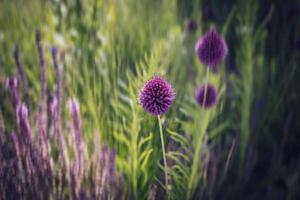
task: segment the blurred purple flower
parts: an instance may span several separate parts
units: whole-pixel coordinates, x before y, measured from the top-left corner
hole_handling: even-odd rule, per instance
[[[155,76],[155,77],[148,81],[143,87],[140,92],[139,98],[139,102],[142,106],[146,112],[148,112],[153,115],[156,116],[163,114],[168,111],[168,110],[171,106],[175,98],[175,93],[173,89],[171,84],[170,84],[162,78],[157,76]]]
[[[217,71],[217,67],[225,57],[226,56],[228,52],[228,48],[226,43],[223,37],[219,35],[215,28],[210,28],[198,41],[195,46],[195,50],[200,61],[213,71]]]
[[[207,5],[204,7],[204,9],[203,13],[204,19],[208,20],[212,20],[215,16],[215,15],[211,6]]]
[[[6,87],[9,91],[12,97],[12,101],[14,108],[15,110],[17,106],[20,102],[20,98],[18,90],[18,86],[19,86],[17,78],[13,77],[11,78],[7,78],[5,82]]]
[[[114,189],[113,187],[115,183],[115,163],[116,155],[114,150],[110,149],[107,145],[103,145],[101,148],[95,161],[94,161],[96,166],[95,187],[95,198],[98,199],[108,199],[108,195],[109,196],[113,195]]]
[[[190,33],[194,33],[197,29],[197,24],[196,20],[192,19],[190,19],[187,26],[188,30]]]
[[[113,184],[115,181],[116,175],[115,173],[116,169],[115,171],[116,161],[116,151],[113,149],[111,149],[109,153],[110,154],[109,157],[109,180],[110,184]]]
[[[56,92],[51,103],[50,108],[54,125],[54,130],[59,146],[59,152],[61,161],[63,166],[62,169],[62,174],[67,174],[66,172],[68,169],[69,164],[68,153],[62,129],[61,110],[61,104],[63,92],[62,89],[62,70],[58,62],[56,47],[51,50],[52,54],[52,58],[56,76]]]
[[[22,103],[23,104],[18,104],[16,110],[16,115],[18,127],[21,132],[25,135],[25,138],[32,139],[32,131],[30,123],[28,117],[28,109],[26,105]]]
[[[69,112],[70,112],[72,117],[71,132],[73,136],[74,142],[74,147],[75,155],[78,160],[82,166],[84,163],[84,157],[86,152],[85,151],[85,145],[82,136],[81,124],[80,109],[79,103],[76,99],[72,98],[73,99],[69,99],[68,102]]]
[[[207,88],[205,92],[205,87],[204,85],[199,87],[196,92],[196,101],[198,105],[203,107],[205,108],[209,108],[213,106],[217,103],[217,93],[216,89],[212,85],[208,83],[206,88]],[[205,93],[206,91],[206,95]]]
[[[52,162],[51,152],[49,138],[50,137],[47,131],[48,125],[47,101],[48,100],[47,93],[47,79],[46,81],[47,73],[46,64],[44,56],[44,52],[42,44],[42,38],[41,34],[38,30],[36,33],[36,45],[38,52],[40,67],[40,86],[41,84],[40,98],[38,106],[38,110],[36,120],[37,125],[39,133],[38,137],[40,146],[40,151],[44,158],[47,158],[51,164],[49,165],[53,165]]]
[[[73,145],[74,159],[72,164],[72,168],[70,172],[72,188],[74,193],[75,197],[79,197],[79,191],[81,184],[83,176],[84,171],[84,167],[86,152],[86,147],[84,142],[82,138],[81,121],[80,114],[80,110],[79,103],[76,99],[72,98],[73,99],[69,99],[67,103],[69,108],[69,111],[72,117],[71,132],[70,130],[73,140]]]
[[[67,149],[63,133],[61,125],[61,117],[59,111],[61,109],[57,108],[59,107],[58,102],[56,98],[54,98],[52,102],[50,107],[52,116],[53,123],[55,136],[56,140],[58,143],[59,153],[59,157],[62,164],[62,170],[63,174],[65,174],[69,165],[69,163]]]
[[[59,105],[61,104],[63,92],[63,81],[62,72],[63,74],[62,68],[59,64],[58,59],[58,49],[56,47],[52,47],[54,48],[51,48],[51,51],[53,63],[56,75],[56,97]],[[60,110],[60,107],[59,108]]]

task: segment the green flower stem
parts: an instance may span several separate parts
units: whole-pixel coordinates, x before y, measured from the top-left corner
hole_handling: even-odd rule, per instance
[[[196,139],[195,152],[193,158],[192,166],[192,170],[188,186],[188,190],[187,199],[189,199],[191,198],[194,191],[197,180],[198,179],[197,172],[199,169],[199,165],[198,165],[200,157],[200,153],[202,144],[203,137],[205,133],[205,130],[202,130],[202,126],[200,129],[199,125],[201,124],[200,120],[202,119],[204,112],[205,109],[204,106],[206,100],[207,92],[207,88],[209,77],[209,68],[207,67],[206,71],[205,86],[204,95],[204,99],[200,113],[199,117],[196,118],[197,127],[196,131],[198,131],[200,132],[200,136],[199,134],[195,134],[198,136],[194,138]]]
[[[164,142],[163,133],[161,119],[160,115],[158,115],[158,120],[159,124],[160,134],[162,149],[163,157],[164,165],[165,181],[165,185],[166,189],[167,199],[169,199],[168,185],[168,181],[167,166],[166,154],[165,149]]]

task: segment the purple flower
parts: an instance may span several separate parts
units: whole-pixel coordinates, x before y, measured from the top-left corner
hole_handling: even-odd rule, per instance
[[[31,126],[29,120],[28,110],[27,106],[23,103],[22,104],[18,104],[16,110],[16,115],[17,123],[19,127],[19,130],[23,132],[23,133],[27,138],[32,139],[32,131]]]
[[[160,115],[168,111],[168,110],[171,106],[175,98],[175,93],[171,85],[166,81],[162,78],[158,76],[155,76],[144,85],[140,92],[139,98],[139,102],[142,106],[146,112],[148,112],[153,115],[156,116]]]
[[[109,179],[110,183],[114,183],[115,181],[115,177],[116,175],[115,173],[116,169],[115,171],[116,161],[116,151],[113,149],[110,150],[109,159]]]
[[[209,20],[213,20],[215,16],[215,14],[211,6],[208,5],[204,7],[203,15],[205,19]]]
[[[55,70],[56,78],[56,97],[59,105],[61,104],[63,93],[63,79],[62,74],[63,76],[63,70],[58,61],[58,49],[56,47],[52,47],[54,48],[51,48],[51,52],[52,56],[53,64]],[[59,107],[59,113],[61,112],[60,105]]]
[[[219,35],[215,28],[210,28],[198,41],[196,44],[195,49],[198,56],[199,60],[213,71],[217,71],[217,66],[225,57],[227,55],[228,49],[227,45],[223,37]]]
[[[55,137],[58,142],[59,155],[62,163],[63,164],[62,171],[64,173],[65,173],[69,164],[69,160],[67,154],[67,149],[66,142],[64,138],[62,127],[61,115],[60,110],[61,109],[60,106],[56,97],[55,96],[50,104],[50,107],[51,117],[53,121],[53,125]]]
[[[197,104],[205,108],[207,108],[211,107],[215,105],[217,101],[217,92],[215,88],[211,84],[207,84],[206,95],[205,94],[205,87],[204,85],[199,87],[196,92],[196,100]]]
[[[196,31],[197,27],[197,23],[194,19],[190,19],[188,23],[188,27],[187,25],[188,30],[190,33],[194,33]]]
[[[12,97],[12,102],[15,109],[16,109],[17,105],[19,104],[21,100],[20,99],[18,88],[19,87],[19,83],[17,79],[18,78],[13,77],[11,78],[7,78],[5,82],[5,85],[6,87],[9,91]]]
[[[72,164],[72,168],[70,174],[71,178],[71,182],[73,186],[73,192],[76,198],[78,196],[84,170],[84,166],[86,151],[86,147],[82,137],[81,122],[80,113],[80,109],[79,102],[75,99],[73,98],[68,100],[68,105],[71,116],[72,114],[71,134],[73,138],[73,145],[74,159]]]

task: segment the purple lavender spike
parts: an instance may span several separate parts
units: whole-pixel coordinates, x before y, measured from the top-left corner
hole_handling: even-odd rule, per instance
[[[36,197],[38,197],[42,194],[39,193],[44,189],[40,188],[41,184],[40,182],[39,184],[39,176],[43,175],[42,172],[42,165],[41,160],[39,155],[38,150],[34,142],[35,141],[31,141],[27,144],[25,144],[28,149],[27,150],[25,157],[26,161],[28,164],[28,170],[31,177],[31,181],[32,187],[35,192],[34,196],[38,199],[41,199]],[[43,185],[45,181],[45,179],[46,177],[43,177]]]
[[[16,112],[17,123],[19,134],[19,141],[20,151],[25,160],[25,170],[29,177],[31,177],[34,186],[36,186],[37,182],[35,177],[34,176],[35,171],[31,152],[32,152],[32,148],[34,148],[33,136],[31,126],[29,122],[28,113],[28,109],[25,104],[22,103],[17,105]]]
[[[63,174],[65,174],[69,165],[69,163],[67,153],[67,149],[65,141],[62,130],[61,123],[61,118],[59,110],[60,105],[59,105],[56,97],[55,96],[51,103],[50,108],[53,120],[55,136],[58,142],[59,148],[59,152],[61,161],[63,166],[62,168]]]
[[[48,188],[53,184],[51,179],[53,167],[53,159],[51,155],[50,135],[48,133],[48,114],[47,110],[48,106],[47,87],[47,79],[46,81],[47,73],[46,64],[44,54],[41,37],[41,34],[38,30],[36,33],[36,44],[38,52],[39,57],[40,69],[40,82],[41,86],[40,99],[38,107],[38,111],[36,117],[36,125],[38,129],[39,134],[38,135],[38,140],[40,148],[35,154],[40,154],[40,162],[39,167],[45,179],[48,177],[48,179],[44,181]]]
[[[15,63],[17,67],[19,80],[20,80],[23,85],[23,87],[25,91],[26,94],[28,90],[28,81],[26,77],[24,67],[22,63],[20,61],[20,57],[19,46],[17,45],[15,45],[15,49],[13,54],[14,56]]]
[[[76,145],[80,145],[82,143],[81,130],[81,124],[79,102],[75,99],[69,99],[67,103],[68,105],[70,114],[72,115],[74,131],[76,139]]]
[[[18,104],[20,103],[20,98],[18,90],[18,84],[19,86],[17,78],[13,77],[6,79],[5,83],[6,87],[7,88],[8,88],[12,97],[12,101],[13,103],[14,109],[16,109]]]
[[[28,110],[27,106],[23,103],[19,104],[18,103],[16,110],[17,123],[19,130],[24,136],[27,139],[32,140],[32,131],[31,126],[29,122],[28,114]]]
[[[96,188],[96,198],[104,199],[110,194],[108,193],[112,193],[112,188],[115,181],[115,151],[110,149],[107,145],[103,145],[100,152],[99,157],[99,159],[97,163],[97,167],[95,184]]]
[[[57,56],[57,52],[56,51],[52,51],[53,64],[55,69],[56,77],[56,89],[55,94],[49,104],[50,112],[52,117],[54,129],[54,135],[58,143],[59,153],[59,158],[62,164],[62,167],[60,172],[58,173],[60,174],[59,179],[59,183],[57,187],[58,198],[63,198],[62,195],[62,191],[64,186],[69,180],[70,171],[69,166],[69,161],[68,152],[65,140],[62,129],[61,111],[62,91],[62,70],[60,70],[60,68],[58,64]]]
[[[20,177],[22,181],[23,184],[24,181],[24,177],[25,179],[24,175],[25,177],[23,166],[22,168],[22,164],[21,149],[20,144],[18,140],[17,134],[14,132],[12,132],[11,135],[14,148],[16,157],[16,160],[18,168],[18,174]]]
[[[84,161],[82,157],[83,157],[84,145],[81,136],[81,123],[79,111],[79,103],[74,99],[70,99],[69,101],[68,99],[68,104],[69,110],[72,116],[73,122],[71,126],[71,131],[73,138],[73,146],[74,156],[73,165],[71,171],[72,187],[77,197],[79,192],[79,188],[81,181],[82,172]]]
[[[36,33],[36,44],[38,52],[39,57],[39,61],[41,69],[40,73],[41,91],[41,97],[42,99],[46,99],[47,84],[46,77],[47,77],[46,72],[46,63],[45,61],[43,48],[41,38],[41,33],[42,32],[38,31]]]
[[[74,137],[74,139],[76,147],[75,151],[77,151],[77,155],[79,160],[82,162],[84,160],[82,160],[84,155],[85,147],[85,145],[82,138],[81,121],[80,117],[80,113],[79,102],[75,99],[70,99],[69,98],[68,103],[69,110],[72,116],[73,121],[72,125],[72,129]]]
[[[56,76],[56,97],[58,101],[58,104],[61,105],[63,91],[63,87],[62,72],[63,74],[62,67],[59,65],[58,60],[58,49],[56,47],[52,47],[54,48],[51,48],[51,52],[52,56],[53,64],[55,70]]]
[[[51,189],[52,185],[52,179],[53,173],[52,175],[53,167],[53,159],[51,155],[51,147],[50,142],[48,137],[46,137],[46,131],[41,124],[37,124],[38,129],[39,133],[39,138],[38,136],[39,148],[34,152],[38,157],[39,161],[38,168],[41,172],[41,176],[43,177],[43,181],[46,186],[44,189],[47,190],[43,193],[47,194],[49,193],[48,189]],[[41,118],[41,114],[37,114],[37,122],[42,122]]]
[[[38,137],[40,146],[40,151],[44,158],[50,160],[52,160],[51,153],[51,149],[50,144],[49,137],[47,134],[47,121],[46,123],[47,118],[47,114],[45,110],[43,108],[43,111],[38,113],[37,114],[37,125],[36,125],[38,129],[39,133]]]
[[[49,157],[50,152],[49,147],[50,149],[49,145],[47,133],[47,123],[48,119],[47,112],[47,92],[46,94],[47,88],[47,79],[46,81],[47,74],[46,65],[42,43],[41,32],[37,30],[36,35],[36,44],[38,52],[39,57],[40,69],[40,79],[41,89],[39,105],[37,116],[37,124],[39,132],[39,142],[41,146],[41,151],[43,155]]]
[[[78,178],[79,180],[78,173],[78,164],[77,166],[75,162],[71,168],[70,171],[71,185],[72,191],[73,195],[72,193],[74,199],[77,199],[79,194],[79,182]]]
[[[63,164],[63,174],[66,174],[67,167],[69,166],[69,162],[67,154],[67,149],[65,141],[62,130],[61,113],[62,92],[62,70],[58,63],[57,53],[57,49],[52,47],[52,51],[51,49],[53,64],[55,69],[56,77],[56,92],[52,102],[51,108],[52,116],[53,116],[54,130],[55,134],[59,143],[59,149],[61,157]]]
[[[52,113],[53,109],[52,107],[53,107],[54,94],[53,93],[55,92],[48,91],[47,104],[47,115],[51,121],[51,122],[55,121],[51,118],[53,117]],[[53,129],[49,129],[47,132],[47,135],[49,139],[51,139],[55,138],[54,131]],[[49,123],[49,128],[52,127],[54,126],[50,126],[50,124]]]
[[[72,181],[74,182],[74,186],[76,190],[76,194],[78,194],[83,174],[85,159],[86,152],[86,148],[83,140],[82,137],[81,123],[80,114],[79,102],[75,99],[69,99],[68,102],[69,111],[70,111],[72,118],[71,131],[73,138],[73,143],[74,159],[72,168],[73,170],[73,177],[77,180]]]
[[[110,149],[109,156],[109,180],[112,185],[115,181],[115,165],[116,153],[114,149],[112,149],[111,151]]]
[[[1,146],[4,142],[5,138],[5,132],[4,134],[5,129],[3,119],[1,111],[0,113],[0,144]]]
[[[13,144],[14,144],[15,152],[18,158],[20,158],[21,153],[20,152],[20,148],[17,136],[15,132],[14,131],[11,133]]]

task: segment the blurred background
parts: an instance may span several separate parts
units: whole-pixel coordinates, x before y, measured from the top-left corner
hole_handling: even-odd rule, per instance
[[[154,75],[162,75],[172,83],[176,91],[176,100],[173,107],[163,118],[167,149],[170,153],[169,160],[171,183],[171,199],[300,199],[300,108],[299,103],[300,89],[300,2],[296,0],[225,0],[221,1],[213,0],[59,0],[42,1],[35,0],[0,0],[0,113],[4,131],[7,136],[17,128],[12,100],[5,85],[6,78],[22,73],[20,91],[23,102],[28,106],[31,122],[34,123],[41,93],[39,53],[36,47],[36,32],[40,33],[45,55],[48,100],[56,86],[57,75],[53,67],[50,49],[54,46],[58,48],[59,61],[63,69],[62,123],[65,131],[69,118],[65,107],[68,97],[75,97],[80,104],[82,127],[82,135],[87,145],[88,154],[94,151],[92,147],[94,135],[98,135],[102,144],[106,144],[116,151],[116,169],[121,176],[116,197],[121,196],[125,199],[163,199],[164,189],[159,185],[163,180],[160,166],[157,161],[162,162],[157,122],[155,118],[144,113],[136,101],[139,90],[143,83]],[[198,108],[194,104],[195,87],[205,82],[205,67],[199,62],[194,49],[196,41],[213,25],[217,30],[224,37],[228,45],[229,52],[218,73],[211,75],[209,80],[219,89],[219,101],[217,107],[204,113],[205,135],[201,140],[201,158],[199,162],[198,175],[193,187],[185,188],[189,183],[188,173],[193,161],[194,149],[193,141],[201,139],[192,134],[196,129]],[[16,61],[16,51],[22,67]],[[88,184],[82,183],[82,188],[89,188]],[[6,160],[2,155],[0,162]],[[179,151],[182,158],[178,158]]]

